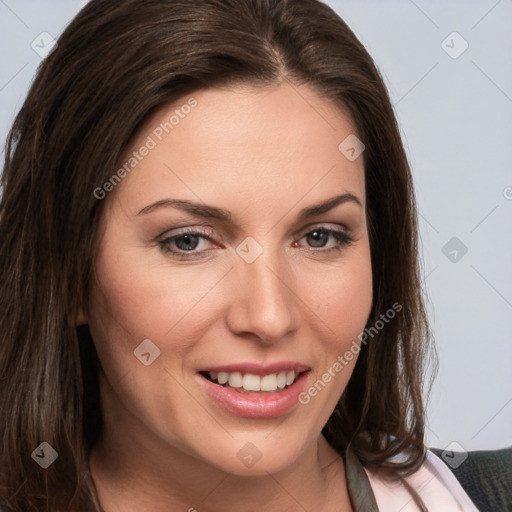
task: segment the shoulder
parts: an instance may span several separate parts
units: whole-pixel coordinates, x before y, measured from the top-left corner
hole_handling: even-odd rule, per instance
[[[443,462],[446,469],[452,473],[481,512],[493,511],[512,512],[512,446],[506,448],[495,450],[456,452],[433,448],[429,451]]]
[[[403,512],[415,512],[427,510],[431,512],[479,512],[479,510],[446,465],[432,451],[427,450],[424,462],[416,472],[407,477],[385,478],[379,471],[375,471],[365,468],[378,509],[383,511],[396,510]],[[399,459],[401,455],[397,455],[392,459]]]

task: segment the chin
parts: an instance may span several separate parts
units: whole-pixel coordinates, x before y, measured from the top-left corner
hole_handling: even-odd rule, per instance
[[[307,448],[304,444],[305,433],[302,437],[302,441],[292,442],[284,436],[279,436],[277,432],[266,434],[267,438],[255,436],[252,441],[250,434],[241,439],[233,439],[229,444],[224,446],[216,444],[216,457],[212,457],[212,452],[208,454],[207,462],[221,470],[239,476],[264,476],[281,472],[294,465]]]

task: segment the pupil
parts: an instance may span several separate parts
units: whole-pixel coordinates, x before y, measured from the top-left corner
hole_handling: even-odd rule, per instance
[[[176,244],[180,250],[192,250],[196,248],[197,246],[198,241],[198,237],[193,235],[188,234],[186,234],[177,239],[176,240]],[[192,244],[191,248],[188,244]],[[185,240],[185,243],[180,243]]]
[[[314,243],[310,244],[316,247],[320,247],[324,245],[325,243],[325,239],[326,233],[319,231],[315,231],[311,233],[310,237],[313,241]]]

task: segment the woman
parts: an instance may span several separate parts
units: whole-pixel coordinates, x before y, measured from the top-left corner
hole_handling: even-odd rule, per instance
[[[51,54],[44,60],[9,137],[4,170],[0,231],[2,423],[1,503],[6,510],[27,511],[312,510],[478,510],[448,469],[424,444],[423,366],[431,340],[419,286],[416,216],[411,176],[388,95],[371,58],[347,26],[330,8],[315,0],[127,0],[120,2],[92,0],[65,30]]]

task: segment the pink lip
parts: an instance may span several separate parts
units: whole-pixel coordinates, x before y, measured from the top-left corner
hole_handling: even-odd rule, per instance
[[[243,393],[221,386],[210,381],[205,377],[198,373],[197,376],[209,396],[214,402],[225,410],[240,417],[255,418],[273,418],[284,414],[290,410],[298,403],[298,397],[303,390],[307,379],[308,372],[304,371],[293,384],[281,391],[276,391],[275,393],[261,394],[257,392],[251,393]],[[236,365],[237,370],[240,371],[241,365]],[[265,370],[266,373],[274,373],[271,371]],[[250,372],[254,374],[254,367]],[[280,366],[281,371],[285,370]]]
[[[283,371],[294,371],[298,373],[304,372],[310,369],[310,367],[300,363],[288,361],[281,362],[277,362],[263,365],[263,364],[251,362],[229,364],[220,366],[211,366],[199,369],[198,372],[207,372],[211,371],[216,372],[228,372],[226,373],[239,372],[243,374],[249,373],[260,376],[266,375],[274,373],[279,373]]]

